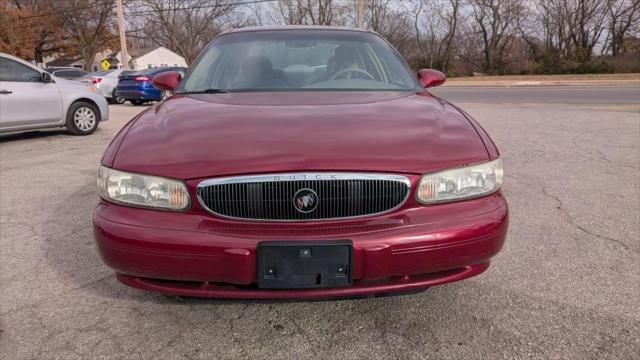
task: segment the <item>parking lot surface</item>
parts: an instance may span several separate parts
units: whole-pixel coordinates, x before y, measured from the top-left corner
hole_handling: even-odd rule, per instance
[[[113,135],[141,108],[128,105],[111,106],[111,117],[93,136],[75,137],[58,130],[0,136],[0,359],[92,359],[307,358],[416,359],[541,358],[632,359],[640,354],[640,104],[572,103],[538,103],[493,101],[489,95],[484,100],[458,104],[477,118],[500,147],[507,171],[504,192],[510,204],[511,220],[506,246],[486,273],[471,279],[404,296],[326,301],[227,301],[171,297],[125,287],[100,260],[92,238],[91,215],[97,200],[95,178],[100,156]],[[455,100],[455,89],[447,89],[447,95]]]

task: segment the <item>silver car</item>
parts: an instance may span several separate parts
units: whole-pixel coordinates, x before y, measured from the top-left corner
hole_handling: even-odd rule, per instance
[[[52,67],[44,69],[44,70],[58,78],[63,78],[69,80],[78,80],[85,76],[89,74],[89,72],[83,70],[78,68],[72,67]]]
[[[23,60],[0,52],[0,133],[59,127],[65,127],[72,133],[78,135],[87,135],[93,133],[97,128],[99,123],[108,119],[109,112],[106,99],[98,93],[95,87],[55,77],[43,70]]]
[[[123,104],[126,100],[117,96],[116,95],[116,88],[118,84],[119,75],[135,72],[131,70],[111,69],[108,70],[92,73],[80,79],[83,83],[91,84],[95,86],[99,93],[105,97],[109,103],[116,104]]]

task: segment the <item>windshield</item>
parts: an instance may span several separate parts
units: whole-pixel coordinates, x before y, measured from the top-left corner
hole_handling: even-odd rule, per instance
[[[107,70],[98,72],[94,72],[94,73],[88,75],[97,76],[105,76],[110,73],[114,71],[113,68],[112,70]]]
[[[232,33],[221,36],[202,53],[178,89],[178,93],[195,92],[205,92],[214,90],[227,91],[243,91],[364,90],[415,90],[420,87],[415,77],[402,58],[381,38],[371,33],[352,31],[318,30],[273,30],[271,31],[252,31]]]

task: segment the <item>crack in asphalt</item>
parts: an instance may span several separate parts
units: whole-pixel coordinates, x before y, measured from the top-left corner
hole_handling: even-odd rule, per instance
[[[626,244],[620,240],[597,233],[593,231],[588,230],[584,227],[576,223],[565,204],[557,195],[551,194],[547,188],[541,187],[540,189],[544,195],[556,201],[560,205],[556,208],[562,211],[566,216],[566,223],[574,228],[579,230],[589,235],[605,240],[616,243],[621,246],[626,250],[639,255],[639,252],[631,248]]]
[[[581,225],[577,224],[572,216],[571,217],[570,211],[563,201],[558,196],[551,193],[549,191],[546,187],[540,185],[527,182],[513,175],[505,175],[505,177],[511,178],[523,184],[540,191],[547,197],[555,201],[559,205],[555,208],[561,211],[565,217],[565,222],[572,227],[591,236],[614,243],[619,245],[629,252],[636,255],[640,255],[640,252],[630,247],[621,240],[604,235],[598,233],[587,229]]]
[[[574,136],[572,140],[573,145],[580,150],[586,153],[591,154],[591,151],[579,145],[577,141],[579,137],[580,137],[586,134],[581,133]],[[603,152],[598,149],[594,149],[598,154],[598,158],[596,159],[589,157],[588,158],[592,160],[603,160],[608,163],[612,163],[612,161],[608,158],[606,156]]]

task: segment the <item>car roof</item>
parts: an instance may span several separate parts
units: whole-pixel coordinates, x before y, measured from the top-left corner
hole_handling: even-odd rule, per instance
[[[45,69],[54,71],[63,70],[81,70],[85,71],[81,68],[73,67],[48,67]]]
[[[299,30],[320,30],[343,31],[368,32],[372,33],[371,31],[363,29],[350,27],[338,26],[331,26],[309,25],[277,25],[273,26],[256,26],[246,27],[231,29],[222,33],[221,35],[232,33],[246,32],[267,31]]]

